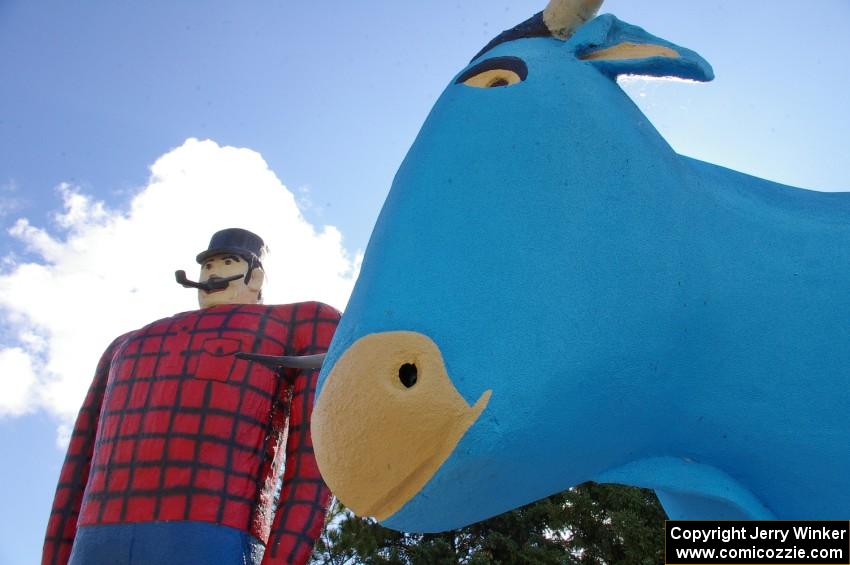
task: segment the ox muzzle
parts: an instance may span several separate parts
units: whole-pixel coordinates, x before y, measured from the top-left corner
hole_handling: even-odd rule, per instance
[[[312,419],[312,436],[317,460],[323,477],[335,495],[357,514],[384,520],[398,511],[423,488],[453,451],[458,442],[487,406],[492,390],[485,391],[472,406],[467,403],[452,383],[438,346],[428,337],[416,332],[394,331],[367,335],[354,342],[339,358],[328,375],[314,408]]]

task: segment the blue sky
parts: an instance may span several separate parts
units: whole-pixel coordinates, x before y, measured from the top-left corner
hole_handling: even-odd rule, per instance
[[[281,302],[313,297],[343,307],[372,226],[398,166],[434,101],[453,75],[493,36],[543,8],[542,1],[332,2],[80,2],[5,0],[0,1],[0,274],[0,444],[7,463],[0,472],[0,498],[8,509],[0,517],[0,564],[36,563],[63,452],[57,446],[57,432],[75,411],[101,350],[114,335],[157,317],[194,307],[194,297],[168,280],[174,269],[194,270],[193,259],[213,230],[235,224],[254,228],[269,240],[278,262],[270,271],[271,297]],[[705,56],[718,77],[710,84],[631,80],[623,85],[678,152],[795,186],[828,190],[850,190],[847,152],[850,33],[850,2],[823,0],[805,5],[787,0],[607,1],[602,9]],[[292,264],[310,275],[289,275]]]

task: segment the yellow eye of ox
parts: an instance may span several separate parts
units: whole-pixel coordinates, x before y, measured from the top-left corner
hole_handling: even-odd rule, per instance
[[[463,84],[479,88],[489,88],[514,85],[522,81],[521,77],[516,72],[506,69],[492,69],[477,74],[463,81]]]
[[[524,61],[518,57],[502,56],[483,60],[469,68],[458,76],[455,83],[478,88],[490,88],[515,85],[525,80],[528,73],[528,69]]]

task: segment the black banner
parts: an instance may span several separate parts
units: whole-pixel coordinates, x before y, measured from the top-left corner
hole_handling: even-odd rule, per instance
[[[833,565],[850,565],[850,521],[673,521],[665,522],[665,563],[671,565],[733,564],[740,565],[756,564],[761,565],[784,564]]]

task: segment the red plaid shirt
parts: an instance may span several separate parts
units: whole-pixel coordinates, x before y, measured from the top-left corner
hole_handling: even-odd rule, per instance
[[[55,496],[43,552],[43,564],[66,564],[78,526],[176,520],[206,521],[247,531],[267,545],[263,563],[305,563],[322,528],[330,493],[319,474],[312,447],[309,426],[318,371],[284,371],[284,379],[264,365],[234,358],[237,351],[276,355],[305,355],[326,352],[340,315],[328,305],[310,302],[279,306],[225,305],[175,315],[119,337],[110,345],[98,364],[95,378],[77,419]],[[276,513],[273,505],[276,483],[284,457],[286,461],[281,494]]]

